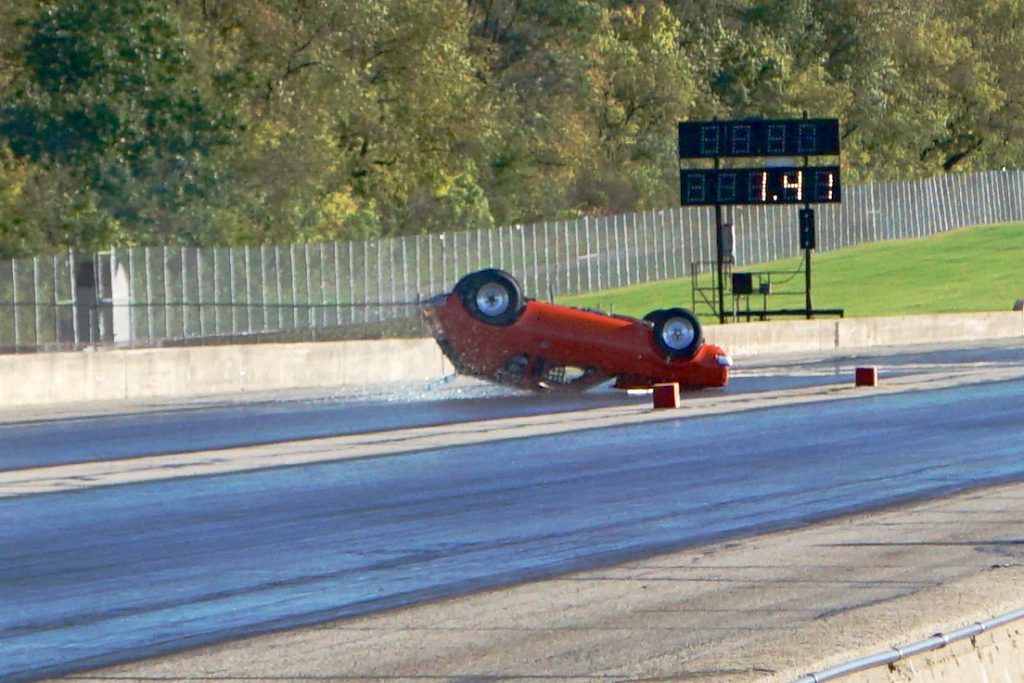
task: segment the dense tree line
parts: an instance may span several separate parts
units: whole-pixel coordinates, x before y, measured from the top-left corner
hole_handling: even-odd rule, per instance
[[[977,168],[1018,166],[1024,147],[1024,0],[473,0],[0,0],[0,257],[37,254],[68,246],[92,248],[134,244],[229,244],[325,240],[461,229],[675,205],[678,189],[674,123],[684,119],[799,116],[803,112],[841,118],[846,182],[912,177]]]

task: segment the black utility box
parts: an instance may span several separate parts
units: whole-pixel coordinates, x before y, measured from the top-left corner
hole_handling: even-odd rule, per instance
[[[753,293],[753,273],[732,273],[732,291],[734,295],[749,295]]]

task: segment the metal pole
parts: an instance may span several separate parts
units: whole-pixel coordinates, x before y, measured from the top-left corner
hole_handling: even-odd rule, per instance
[[[381,321],[384,317],[384,309],[379,305],[383,300],[383,259],[384,239],[379,238],[374,241],[377,253],[377,278],[376,297],[377,301],[376,312],[376,321]]]
[[[270,280],[267,274],[267,246],[260,246],[260,259],[261,281],[260,280],[262,311],[262,331],[265,332],[269,330],[269,310],[267,306],[268,301],[268,291]]]
[[[339,241],[333,241],[334,281],[334,300],[336,305],[335,312],[335,324],[339,327],[342,323],[342,310],[340,305],[342,296],[341,275],[341,270],[340,261],[338,253],[339,249]]]
[[[150,247],[146,246],[143,250],[147,321],[147,344],[152,344],[154,337],[153,314],[152,270],[150,254],[151,252]],[[97,300],[100,295],[100,277],[96,276]],[[97,275],[99,272],[99,258],[97,257],[95,261]]]
[[[488,266],[492,267],[497,265],[494,258],[494,238],[495,230],[491,229],[486,232],[487,238],[487,242]]]
[[[59,345],[61,343],[60,332],[60,320],[61,316],[59,279],[58,272],[59,265],[58,258],[55,254],[51,259],[53,276],[53,293],[54,313],[53,322],[54,342]]]
[[[355,319],[355,305],[356,298],[354,247],[354,242],[346,242],[347,249],[348,263],[349,289],[349,323],[354,325]]]
[[[548,292],[549,300],[553,300],[553,293],[550,263],[550,248],[548,234],[548,223],[543,223],[544,260],[543,273],[543,291]],[[537,250],[537,236],[536,225],[533,225],[533,231],[534,249]],[[537,292],[541,291],[539,281]],[[557,230],[557,221],[555,224]]]
[[[425,238],[427,242],[427,271],[429,279],[429,284],[428,288],[432,293],[439,289],[435,287],[434,282],[433,250],[432,240],[432,236],[428,234]]]
[[[648,230],[647,211],[641,212],[641,220],[644,250],[643,259],[644,271],[643,282],[649,282],[652,280],[651,275],[651,255],[650,238],[648,234]],[[655,279],[660,279],[660,275],[657,268],[657,249],[655,240],[655,248],[654,261]],[[654,220],[654,213],[652,209],[651,214],[651,223],[653,228]]]
[[[625,284],[628,284],[629,270],[628,253],[623,256],[623,246],[620,242],[618,227],[618,215],[613,215],[610,222],[612,234],[614,240],[615,258],[615,265],[616,287],[622,287],[624,283],[622,273],[622,262],[625,261],[626,275],[627,279]],[[623,230],[623,237],[625,241],[625,227]],[[628,244],[624,247],[628,250]],[[609,274],[609,282],[612,280]]]
[[[458,239],[460,232],[454,231],[450,233],[452,240],[452,245],[451,243],[453,266],[453,282],[457,280],[461,271],[460,266],[459,252],[460,252]],[[466,235],[468,245],[468,231],[464,231],[460,234]],[[394,280],[392,277],[392,283]]]
[[[244,266],[246,293],[246,330],[247,334],[252,335],[253,331],[252,319],[253,313],[253,305],[254,299],[252,287],[253,287],[253,280],[251,268],[252,266],[250,246],[246,245],[244,248]]]
[[[591,261],[591,256],[592,252],[591,247],[589,220],[589,216],[583,216],[584,223],[585,257],[587,277],[587,292],[593,291],[593,279]],[[598,288],[600,288],[600,273],[598,268]]]
[[[327,243],[323,242],[318,245],[316,249],[319,256],[319,275],[321,275],[321,282],[318,283],[321,288],[319,299],[321,301],[321,308],[317,317],[317,323],[323,328],[327,328]],[[392,280],[392,288],[394,284]]]
[[[312,252],[310,248],[310,243],[305,243],[304,247],[306,290],[306,322],[308,328],[316,328],[317,324],[317,312],[314,308],[312,298],[313,298],[312,287],[312,273],[311,264]]]
[[[411,239],[412,243],[412,282],[414,283],[415,293],[414,297],[417,302],[423,299],[422,273],[420,267],[420,244],[419,235],[411,235],[406,239]]]
[[[280,247],[276,244],[274,247],[275,295],[276,324],[275,330],[283,330],[282,316],[283,306],[283,291],[281,279],[281,268]]]
[[[79,328],[78,315],[78,302],[75,272],[76,265],[75,252],[69,248],[68,251],[69,273],[69,280],[71,299],[71,314],[74,347],[77,349],[81,343],[81,333]]]
[[[163,299],[164,323],[164,333],[165,339],[171,337],[171,308],[170,304],[171,298],[170,291],[169,252],[169,248],[165,246],[162,248],[163,270]],[[113,286],[116,273],[116,252],[111,250],[111,265],[110,269],[111,279],[111,291],[113,299]],[[116,301],[112,306],[112,316],[116,311],[117,305]]]
[[[35,345],[37,349],[40,347],[42,334],[40,310],[42,304],[40,300],[41,291],[41,287],[39,283],[39,257],[32,257],[33,284],[33,298],[35,303],[34,310],[34,323]]]
[[[811,286],[812,277],[811,273],[812,269],[811,262],[811,249],[807,248],[805,251],[806,264],[805,271],[805,305],[806,317],[809,321],[813,316],[813,312]]]
[[[812,266],[811,247],[809,243],[805,249],[806,257],[805,280],[805,308],[806,318],[809,320],[813,318],[812,291]],[[810,232],[813,235],[816,230],[814,223],[813,215],[812,213]],[[805,201],[804,209],[809,212],[811,211],[810,203]],[[805,155],[803,159],[805,169],[809,163],[809,158]]]
[[[189,323],[190,311],[188,305],[188,287],[189,289],[187,254],[185,247],[179,247],[181,262],[181,304],[179,308],[182,319],[182,338],[185,339],[189,338]],[[134,306],[129,305],[130,319],[130,324],[131,332],[130,337],[133,341],[135,334],[134,319]],[[129,299],[130,303],[134,302],[131,283],[128,291],[130,291]],[[132,283],[133,278],[130,273],[129,282]],[[129,249],[129,262],[131,253]],[[131,271],[130,264],[128,269]]]
[[[14,339],[15,349],[18,350],[21,344],[20,339],[19,308],[19,297],[17,275],[17,260],[11,260],[12,284],[12,298],[13,308],[14,330]]]
[[[723,233],[724,229],[722,205],[716,203],[715,208],[716,234],[716,262],[717,278],[718,300],[718,315],[720,324],[725,324],[724,272],[724,252]],[[718,165],[718,161],[716,158],[716,169]]]
[[[446,234],[442,232],[438,237],[440,245],[439,247],[441,260],[441,284],[440,288],[443,292],[448,290],[447,283],[447,265],[448,267],[447,255],[448,249],[447,247]]]
[[[586,247],[585,238],[581,242],[581,228],[583,224],[581,218],[577,217],[570,223],[567,219],[565,227],[565,243],[567,278],[567,293],[579,294],[585,291],[585,270],[588,262],[582,258]]]
[[[292,309],[292,330],[300,329],[299,316],[299,303],[298,290],[297,267],[296,245],[292,244],[289,248],[288,254],[290,281],[291,279],[291,299],[290,301]]]
[[[816,672],[805,675],[791,683],[822,683],[870,669],[887,665],[891,666],[901,660],[926,652],[937,650],[963,640],[974,638],[982,633],[1001,627],[1024,618],[1024,609],[1000,615],[984,622],[978,622],[948,633],[939,633],[927,639],[901,647],[895,647]]]

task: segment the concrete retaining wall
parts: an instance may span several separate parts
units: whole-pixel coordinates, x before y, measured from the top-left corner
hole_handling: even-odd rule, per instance
[[[278,389],[331,387],[403,380],[410,381],[434,379],[454,372],[432,339],[360,341],[127,350],[0,356],[0,407],[8,407],[101,400],[128,400],[157,397],[182,397],[262,391]]]
[[[807,352],[865,348],[880,346],[970,342],[983,340],[1024,337],[1024,312],[1005,312],[837,319],[833,320],[805,320],[774,322],[757,322],[723,325],[707,325],[704,337],[726,349],[735,357],[740,357],[768,353]]]
[[[392,381],[422,381],[444,377],[454,371],[431,339],[249,345],[14,355],[0,356],[0,408],[97,400],[128,400],[157,397],[181,397],[303,388],[334,387]],[[761,354],[966,341],[1024,337],[1024,311],[1020,312],[800,321],[758,322],[706,327],[705,338],[726,348],[735,358]]]
[[[1019,624],[1011,624],[949,645],[943,648],[900,660],[890,666],[882,666],[839,678],[844,683],[1003,683],[1024,681],[1024,634]]]

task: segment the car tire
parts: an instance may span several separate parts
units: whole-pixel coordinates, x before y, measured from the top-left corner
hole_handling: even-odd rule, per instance
[[[642,319],[645,322],[649,322],[653,324],[657,322],[665,313],[665,309],[656,309],[646,314]]]
[[[702,328],[697,318],[691,311],[680,308],[674,308],[656,312],[658,316],[654,321],[653,335],[656,346],[670,358],[685,357],[693,356],[703,343]]]
[[[456,284],[454,292],[460,297],[463,307],[471,316],[484,323],[499,326],[511,325],[518,319],[525,305],[521,287],[517,280],[507,272],[496,269],[485,269],[465,276]]]

